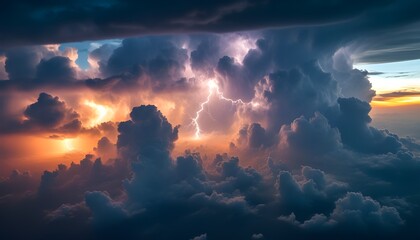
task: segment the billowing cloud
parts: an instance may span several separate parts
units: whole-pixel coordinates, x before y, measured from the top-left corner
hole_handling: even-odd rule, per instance
[[[302,223],[300,223],[295,220],[295,215],[293,214],[287,218],[282,217],[281,220],[291,221],[303,228],[310,229],[316,229],[319,231],[331,230],[337,227],[339,236],[351,232],[358,234],[367,235],[373,229],[382,229],[383,234],[391,232],[404,223],[396,209],[392,207],[381,206],[378,202],[369,197],[365,197],[361,193],[349,192],[342,198],[338,199],[335,203],[335,208],[329,217],[322,214],[317,214]]]
[[[42,60],[37,67],[36,77],[44,81],[54,82],[55,81],[70,81],[74,79],[76,74],[74,69],[72,68],[70,59],[66,57],[57,56],[47,60]]]
[[[174,128],[155,106],[143,105],[132,109],[131,120],[120,123],[117,147],[121,158],[108,165],[90,155],[81,161],[68,167],[61,165],[54,172],[46,171],[43,175],[36,195],[23,202],[19,202],[17,206],[23,206],[40,200],[42,209],[49,209],[45,214],[46,224],[56,224],[76,220],[80,221],[76,231],[85,235],[86,226],[94,226],[93,238],[123,236],[127,238],[159,236],[184,239],[205,238],[245,237],[257,239],[285,235],[290,237],[311,236],[327,236],[331,233],[340,234],[350,231],[367,238],[386,231],[389,236],[396,236],[406,229],[405,219],[410,219],[399,205],[389,206],[363,194],[349,191],[357,185],[357,181],[343,182],[332,167],[330,173],[308,166],[294,168],[291,164],[288,170],[269,159],[267,165],[271,173],[264,175],[265,170],[241,166],[238,158],[219,154],[209,166],[205,166],[199,153],[188,151],[174,159],[171,155],[177,136],[178,127]],[[326,118],[317,112],[312,119],[298,118],[290,126],[284,125],[280,133],[291,148],[298,145],[305,149],[305,136],[321,135],[334,143],[319,143],[343,152],[338,129],[330,127]],[[385,179],[382,173],[393,161],[399,161],[395,159],[382,166],[369,162],[363,167],[363,161],[351,166],[352,170],[356,166],[369,176]],[[255,123],[250,131],[256,142],[260,141],[264,128]],[[398,160],[412,162],[413,166],[419,162],[408,153],[398,153]],[[219,230],[227,228],[234,230],[231,234]],[[370,193],[369,187],[359,188]],[[89,222],[90,211],[94,220]],[[20,175],[16,171],[10,178]],[[110,142],[104,137],[100,142]],[[378,197],[386,195],[375,193]],[[47,234],[33,230],[38,234]],[[57,196],[52,199],[47,196]]]
[[[106,1],[34,4],[29,2],[9,3],[2,8],[0,46],[0,119],[0,138],[8,140],[0,148],[3,156],[13,155],[19,163],[27,161],[36,166],[33,173],[16,170],[0,181],[0,201],[2,232],[5,238],[136,239],[304,239],[312,238],[333,239],[353,233],[360,239],[418,237],[419,200],[416,183],[420,180],[420,147],[414,138],[399,136],[388,130],[375,127],[370,114],[375,93],[369,80],[373,73],[355,68],[358,63],[411,59],[418,50],[417,38],[418,4],[412,1],[352,1],[297,3],[234,0],[199,4],[188,2],[169,5],[160,1],[145,3]],[[42,162],[36,155],[50,146],[33,146],[34,152],[19,155],[8,148],[17,142],[16,136],[45,138],[63,145],[61,155],[50,155],[56,161],[69,163],[76,155],[86,156],[78,163],[62,164],[39,173]],[[37,46],[33,44],[127,36],[147,34],[149,36],[120,39],[116,44],[92,42],[86,49],[66,49],[58,44]],[[379,94],[383,98],[417,95],[416,91]],[[15,166],[15,162],[4,160],[0,164]],[[8,19],[11,13],[17,14],[18,21]],[[253,31],[223,33],[231,30],[249,30]],[[22,232],[21,225],[30,226]],[[84,59],[88,66],[81,67]]]
[[[46,93],[41,93],[38,98],[36,102],[28,106],[24,112],[24,114],[27,119],[23,124],[26,125],[42,128],[56,128],[71,129],[73,125],[76,129],[81,127],[80,124],[82,124],[78,120],[79,115],[72,109],[68,108],[64,102],[60,101],[58,97],[54,97]]]
[[[332,128],[329,124],[327,119],[323,115],[318,112],[316,112],[314,117],[313,117],[308,120],[303,117],[297,118],[289,125],[283,125],[279,132],[280,140],[280,147],[283,147],[298,154],[303,153],[309,156],[321,154],[336,150],[340,148],[342,144],[340,134],[337,128]]]
[[[117,144],[119,153],[124,156],[133,161],[135,161],[139,158],[154,158],[155,154],[162,157],[161,161],[167,161],[169,156],[169,152],[174,148],[174,142],[178,137],[178,130],[179,126],[173,127],[156,107],[156,106],[151,105],[146,106],[134,107],[130,114],[131,120],[120,123],[118,127],[119,134]]]
[[[370,105],[355,98],[347,98],[349,99],[340,98],[338,101],[340,107],[340,111],[337,122],[337,125],[339,129],[344,143],[355,149],[363,152],[384,153],[393,152],[391,153],[396,153],[402,146],[397,136],[388,132],[387,130],[379,130],[368,125],[372,120],[368,114],[371,109]]]

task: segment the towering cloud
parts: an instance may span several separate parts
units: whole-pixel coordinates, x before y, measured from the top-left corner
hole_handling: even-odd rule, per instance
[[[167,161],[170,153],[174,146],[174,142],[178,137],[178,130],[179,126],[173,127],[156,107],[152,105],[146,106],[134,107],[130,114],[131,120],[120,123],[118,127],[119,134],[117,145],[119,153],[123,156],[133,161],[141,160],[143,158],[155,158],[158,156],[160,161]]]
[[[31,165],[40,164],[36,152],[22,156],[8,146],[22,145],[20,139],[27,137],[55,141],[77,136],[79,145],[50,158],[61,163],[81,153],[85,157],[77,163],[65,164],[40,172],[38,165],[30,172],[15,170],[0,181],[0,239],[43,239],[48,238],[91,239],[325,239],[418,238],[419,195],[417,191],[420,171],[420,146],[415,140],[373,126],[371,112],[375,93],[369,80],[370,73],[355,66],[362,61],[376,62],[412,59],[419,50],[417,1],[271,1],[234,0],[205,3],[182,1],[175,4],[159,1],[116,1],[81,1],[37,3],[22,1],[4,4],[0,11],[0,70],[3,79],[0,83],[0,158],[13,155],[17,163],[2,159],[0,169],[30,161]],[[111,37],[124,37],[115,42],[106,41],[73,43],[79,49],[65,49],[65,45],[35,45]],[[380,95],[386,97],[416,95],[415,91]],[[43,151],[37,144],[33,149]]]
[[[80,128],[80,122],[77,118],[80,116],[72,109],[68,108],[67,107],[64,102],[60,101],[58,97],[54,97],[46,93],[41,93],[38,98],[37,102],[32,104],[28,106],[24,112],[24,114],[28,119],[23,123],[29,126],[44,128],[56,128],[61,126],[63,130],[70,129],[74,126]]]

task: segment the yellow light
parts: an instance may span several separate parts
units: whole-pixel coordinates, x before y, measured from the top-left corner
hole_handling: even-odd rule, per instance
[[[403,97],[398,97],[386,99],[387,98],[381,99],[382,98],[377,98],[372,101],[372,105],[375,106],[381,106],[385,107],[398,106],[412,105],[416,105],[420,104],[420,96],[405,96]]]
[[[64,139],[63,142],[63,144],[66,150],[69,151],[73,151],[75,149],[73,144],[73,140],[71,139]]]
[[[90,120],[90,124],[88,124],[92,127],[104,122],[110,119],[110,118],[113,113],[113,111],[108,107],[107,106],[98,104],[92,101],[87,100],[83,103],[87,106],[91,108],[95,111],[96,115],[96,117],[95,118]]]
[[[207,84],[208,84],[209,90],[212,91],[214,89],[218,89],[218,85],[216,81],[217,80],[212,79],[210,80],[209,80]]]

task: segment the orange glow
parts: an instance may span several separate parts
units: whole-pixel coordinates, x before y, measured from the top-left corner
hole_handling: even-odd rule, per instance
[[[104,105],[98,104],[92,101],[87,100],[83,103],[87,106],[93,109],[95,113],[96,116],[92,119],[90,119],[89,124],[90,127],[93,127],[101,123],[111,120],[114,114],[114,110],[109,107]]]
[[[73,140],[71,139],[66,139],[62,140],[63,144],[67,151],[73,151],[74,149]]]
[[[404,96],[404,97],[384,98],[375,98],[372,102],[372,106],[375,107],[394,107],[398,106],[415,105],[419,105],[420,103],[420,96]]]

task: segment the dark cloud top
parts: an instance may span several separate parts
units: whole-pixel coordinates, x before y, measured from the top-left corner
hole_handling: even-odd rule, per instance
[[[83,1],[49,1],[35,2],[26,0],[9,1],[4,4],[0,12],[1,20],[0,30],[2,34],[0,38],[0,44],[25,44],[61,42],[108,38],[142,34],[159,33],[192,32],[220,32],[255,29],[278,26],[309,25],[350,20],[358,17],[370,19],[370,14],[377,14],[374,19],[381,19],[383,12],[393,10],[399,11],[413,9],[418,2],[405,0],[401,1],[388,0],[384,1],[375,0],[366,2],[361,0],[353,1],[344,0],[336,1],[275,1],[237,0],[204,2],[190,1],[178,1],[176,5],[164,0],[152,1],[138,1],[120,0],[116,1],[100,0],[87,2]],[[394,15],[391,20],[396,23],[417,20],[417,16],[411,10],[409,15]],[[384,24],[382,20],[374,20],[369,26]]]

